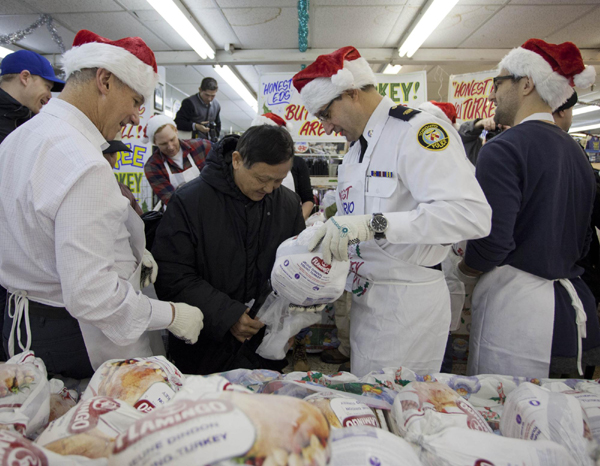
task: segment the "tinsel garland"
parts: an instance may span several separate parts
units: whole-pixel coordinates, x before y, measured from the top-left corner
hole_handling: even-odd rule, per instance
[[[302,52],[306,52],[308,45],[308,33],[309,11],[309,0],[298,0],[298,10],[299,26],[298,30],[299,38],[299,50]]]
[[[62,39],[58,33],[53,23],[53,18],[47,14],[42,14],[36,21],[27,28],[5,35],[0,35],[0,45],[7,45],[14,44],[32,33],[36,29],[45,24],[54,41],[59,48],[61,53],[65,53],[65,48]]]

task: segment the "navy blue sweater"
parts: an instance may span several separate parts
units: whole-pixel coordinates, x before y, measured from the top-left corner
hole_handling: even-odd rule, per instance
[[[584,304],[588,318],[588,338],[584,339],[584,349],[600,346],[600,334],[593,296],[587,287],[579,278],[584,270],[576,262],[586,254],[591,236],[590,220],[595,194],[595,183],[592,169],[578,145],[568,134],[556,126],[539,121],[529,121],[518,125],[494,138],[481,149],[477,163],[476,176],[492,209],[492,230],[487,238],[469,241],[465,257],[466,265],[486,273],[497,266],[508,265],[546,279],[570,278]],[[552,355],[572,357],[577,354],[575,315],[566,290],[555,282],[555,322]]]

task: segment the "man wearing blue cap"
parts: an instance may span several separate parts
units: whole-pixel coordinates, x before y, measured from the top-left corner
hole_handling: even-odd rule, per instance
[[[0,143],[11,132],[34,115],[50,100],[52,91],[57,92],[62,90],[64,82],[56,77],[53,68],[48,60],[35,52],[24,50],[20,50],[5,56],[0,65]]]

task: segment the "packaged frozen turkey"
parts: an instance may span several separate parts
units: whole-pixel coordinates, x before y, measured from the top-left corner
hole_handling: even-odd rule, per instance
[[[122,401],[107,397],[94,397],[78,404],[63,416],[49,424],[42,434],[36,439],[36,443],[51,451],[63,455],[78,455],[90,458],[108,458],[116,437],[133,423],[145,415]]]
[[[304,306],[329,303],[333,302],[340,297],[343,292],[350,265],[349,261],[338,261],[334,259],[331,264],[327,264],[323,259],[320,246],[312,252],[308,251],[308,244],[323,223],[318,223],[306,229],[297,236],[290,238],[282,243],[277,250],[276,260],[271,275],[272,286],[275,291],[293,304]]]
[[[508,395],[505,403],[502,417],[500,423],[500,430],[503,436],[528,440],[551,440],[564,446],[580,466],[593,464],[588,454],[595,447],[586,416],[579,402],[575,397],[550,391],[542,387],[529,383],[523,383]]]
[[[423,465],[430,466],[463,466],[467,465],[490,466],[573,466],[580,465],[563,446],[551,441],[543,440],[535,442],[505,437],[473,430],[468,430],[458,427],[450,427],[435,434],[427,435],[408,434],[406,439],[412,442],[420,447],[419,457]]]
[[[16,355],[0,366],[0,430],[13,430],[33,438],[48,422],[50,406],[49,400],[50,396],[50,387],[45,366],[42,360],[34,356],[33,352],[29,351]]]
[[[0,431],[0,464],[8,466],[105,466],[107,462],[106,458],[98,459],[91,459],[80,456],[62,456],[37,445],[16,432]]]
[[[330,465],[335,466],[418,466],[422,464],[410,443],[401,438],[380,429],[366,426],[356,426],[334,430],[331,434],[331,460]]]
[[[324,415],[332,428],[342,428],[356,426],[363,426],[380,427],[379,422],[375,413],[370,407],[353,398],[340,396],[339,394],[323,392],[325,393],[317,393],[304,398],[304,401],[308,402],[317,407]]]
[[[256,394],[247,394],[227,391],[203,396],[185,390],[178,393],[172,403],[156,409],[136,422],[117,438],[109,464],[117,466],[145,466],[165,464],[228,466],[240,464],[260,466],[287,465],[315,466],[328,464],[330,455],[329,438],[329,427],[325,418],[317,408],[301,400],[287,397]]]
[[[402,436],[409,432],[420,434],[435,433],[445,428],[452,426],[492,433],[491,429],[479,412],[467,401],[456,392],[443,383],[437,382],[411,382],[400,391],[394,400],[392,411],[392,415]]]
[[[77,404],[78,399],[78,395],[76,391],[67,389],[64,385],[63,381],[54,378],[49,381],[50,385],[50,404],[49,423],[61,417]]]
[[[106,396],[124,401],[139,410],[148,413],[156,407],[168,403],[179,389],[184,385],[185,378],[179,370],[162,356],[155,356],[151,357],[127,359],[123,360],[108,360],[98,368],[82,396],[83,401],[95,396]]]

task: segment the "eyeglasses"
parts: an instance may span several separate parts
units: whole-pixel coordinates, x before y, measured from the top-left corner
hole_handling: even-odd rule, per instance
[[[493,78],[493,88],[494,92],[497,92],[499,83],[507,79],[522,79],[518,77],[513,75],[505,75],[503,76],[498,76]]]
[[[331,106],[335,100],[338,100],[338,96],[332,100],[328,104],[323,111],[319,112],[319,115],[317,115],[317,119],[321,122],[324,123],[330,120],[331,116],[330,115],[329,110]]]

